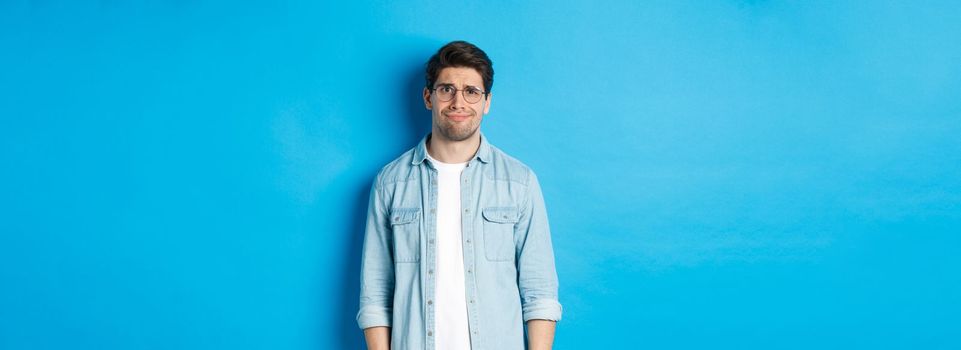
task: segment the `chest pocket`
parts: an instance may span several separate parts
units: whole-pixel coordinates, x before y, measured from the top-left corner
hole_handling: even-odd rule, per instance
[[[395,262],[402,263],[419,262],[420,254],[420,221],[416,219],[420,217],[420,208],[395,208],[391,210],[390,223],[393,237],[394,255]]]
[[[489,207],[482,210],[484,220],[483,225],[485,256],[489,261],[512,261],[515,256],[514,228],[519,218],[519,211],[514,207]]]

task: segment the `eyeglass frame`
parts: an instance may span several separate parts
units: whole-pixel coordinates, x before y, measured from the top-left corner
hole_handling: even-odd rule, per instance
[[[481,94],[485,97],[482,99],[480,99],[474,102],[469,101],[466,95],[466,91],[471,88],[477,89],[477,87],[469,86],[464,89],[458,89],[452,84],[441,84],[436,87],[430,88],[428,90],[435,94],[437,89],[443,87],[449,87],[453,89],[454,93],[449,100],[442,100],[438,95],[438,100],[442,102],[449,102],[454,100],[454,96],[457,92],[461,92],[461,94],[465,102],[472,103],[470,104],[478,103],[482,100],[486,100],[491,92],[481,90]]]

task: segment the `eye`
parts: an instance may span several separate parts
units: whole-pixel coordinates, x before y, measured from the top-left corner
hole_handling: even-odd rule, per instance
[[[471,87],[471,88],[466,89],[466,92],[470,95],[480,95],[482,94],[480,90],[476,88]]]
[[[453,88],[451,86],[447,85],[440,87],[438,90],[443,93],[449,93],[453,92]]]

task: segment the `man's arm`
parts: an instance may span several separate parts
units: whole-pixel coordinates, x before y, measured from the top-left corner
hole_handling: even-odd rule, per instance
[[[368,350],[390,350],[390,327],[377,326],[379,327],[372,327],[364,329],[365,336]]]
[[[551,350],[554,337],[556,321],[533,319],[527,322],[528,338],[528,350]]]
[[[389,331],[391,326],[393,301],[394,281],[394,276],[391,234],[387,219],[389,215],[386,196],[379,184],[380,177],[378,176],[371,188],[367,219],[361,256],[361,275],[360,308],[357,315],[358,326],[363,329],[370,349],[389,349]]]
[[[521,296],[523,319],[528,325],[528,343],[532,349],[550,349],[553,342],[556,321],[561,319],[562,308],[558,300],[558,283],[546,209],[538,180],[535,174],[530,172],[528,182],[528,192],[521,208],[521,213],[515,233],[517,252],[518,285]]]

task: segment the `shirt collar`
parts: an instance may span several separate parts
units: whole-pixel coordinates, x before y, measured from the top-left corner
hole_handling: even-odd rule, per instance
[[[484,163],[490,163],[491,147],[483,133],[479,131],[480,135],[480,144],[476,153],[472,159],[476,158]],[[427,140],[432,136],[429,132],[419,143],[415,150],[413,159],[411,163],[413,165],[420,165],[427,157]]]

